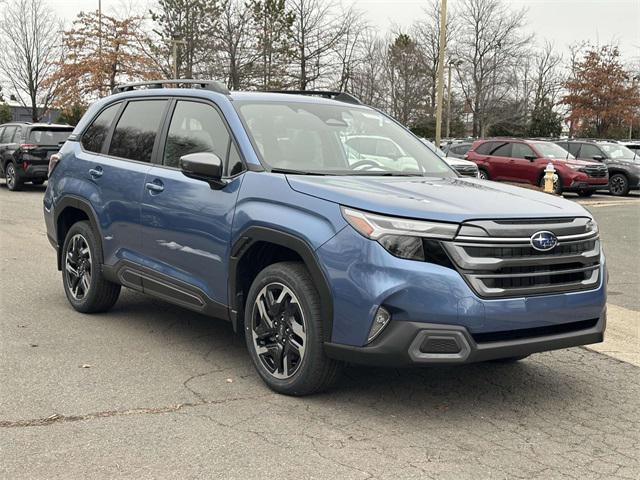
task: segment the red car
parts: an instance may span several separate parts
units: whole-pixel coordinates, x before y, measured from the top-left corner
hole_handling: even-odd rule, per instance
[[[465,157],[478,165],[481,178],[492,180],[525,183],[544,187],[544,169],[550,162],[554,165],[558,178],[554,185],[555,193],[559,194],[566,190],[576,192],[581,196],[590,196],[598,189],[606,188],[609,180],[606,165],[596,162],[577,160],[567,151],[552,142],[518,139],[488,139],[475,141]]]

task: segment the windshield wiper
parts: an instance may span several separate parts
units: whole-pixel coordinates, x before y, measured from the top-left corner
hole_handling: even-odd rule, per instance
[[[424,175],[420,173],[397,172],[385,171],[351,171],[353,172],[346,173],[346,175],[353,176],[388,176],[409,177],[423,177]]]
[[[305,171],[292,169],[278,168],[273,168],[269,171],[272,173],[294,174],[297,175],[311,175],[326,176],[327,174],[328,173],[309,171]]]

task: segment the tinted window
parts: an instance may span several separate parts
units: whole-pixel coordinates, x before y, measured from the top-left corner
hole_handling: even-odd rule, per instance
[[[578,156],[578,152],[580,149],[580,144],[578,143],[569,143],[568,145],[568,149],[572,156],[576,157]]]
[[[28,143],[32,144],[47,145],[57,145],[67,139],[73,130],[73,128],[46,128],[34,128],[29,133]]]
[[[528,156],[535,156],[533,151],[528,145],[521,143],[513,143],[512,146],[512,152],[511,157],[524,159]]]
[[[5,144],[11,143],[16,127],[14,126],[7,126],[2,133],[2,135],[0,138],[0,143]]]
[[[224,161],[227,155],[230,140],[230,136],[220,115],[212,106],[203,103],[184,101],[179,101],[174,111],[169,130],[164,155],[164,165],[178,168],[180,157],[192,153],[211,152],[216,154]]]
[[[459,154],[463,154],[467,153],[470,147],[468,146],[470,145],[463,145],[459,146],[453,147],[451,149],[454,153]]]
[[[494,156],[505,157],[510,157],[511,155],[511,144],[507,143],[506,143],[500,146],[491,152],[490,154]]]
[[[82,137],[81,144],[87,150],[91,152],[99,153],[102,151],[102,147],[110,128],[112,122],[121,104],[115,104],[102,111],[85,132]]]
[[[241,158],[235,145],[232,143],[231,145],[228,164],[228,175],[233,176],[241,173],[244,169]]]
[[[480,154],[487,155],[488,155],[490,151],[494,148],[494,145],[496,145],[496,142],[485,142],[477,147],[475,151]]]
[[[580,158],[587,159],[591,159],[595,156],[603,156],[603,155],[599,148],[593,145],[584,143],[586,144],[582,144],[582,146],[580,152]]]
[[[128,103],[115,128],[108,155],[144,162],[150,162],[154,144],[159,128],[166,102],[165,100],[147,100],[143,101],[135,101]]]

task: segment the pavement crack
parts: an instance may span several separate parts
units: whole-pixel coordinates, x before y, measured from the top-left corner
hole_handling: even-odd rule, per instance
[[[19,428],[49,426],[55,424],[85,421],[104,418],[119,417],[142,415],[151,415],[177,412],[186,409],[208,405],[215,405],[246,400],[254,400],[263,396],[246,396],[215,400],[202,400],[198,402],[190,402],[151,408],[137,408],[121,410],[110,410],[90,413],[82,415],[64,415],[56,413],[47,417],[21,420],[0,420],[0,428]]]

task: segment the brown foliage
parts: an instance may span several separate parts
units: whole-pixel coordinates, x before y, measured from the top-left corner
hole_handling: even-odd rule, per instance
[[[109,93],[118,84],[126,81],[147,80],[162,76],[155,63],[147,56],[142,53],[141,45],[147,40],[141,26],[143,19],[139,17],[131,17],[119,19],[103,14],[100,22],[97,12],[81,12],[73,23],[73,27],[64,33],[63,41],[66,54],[52,80],[61,82],[61,93],[57,105],[82,104]]]
[[[599,48],[591,47],[586,50],[582,59],[574,63],[572,77],[563,85],[568,92],[561,101],[569,106],[570,112],[568,119],[572,126],[583,135],[594,135],[600,137],[615,136],[617,131],[632,121],[640,104],[640,93],[636,84],[630,80],[630,76],[621,63],[618,47],[604,46]]]

